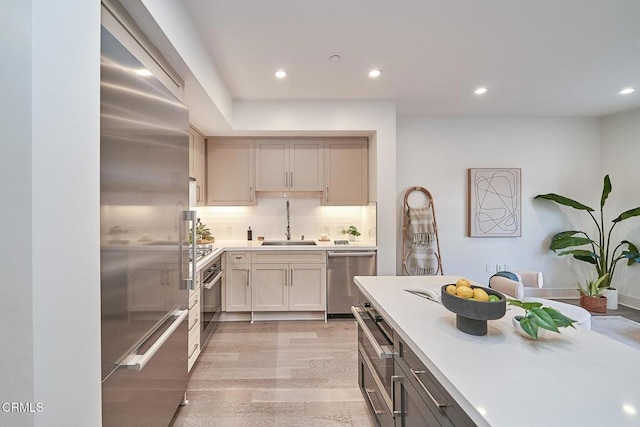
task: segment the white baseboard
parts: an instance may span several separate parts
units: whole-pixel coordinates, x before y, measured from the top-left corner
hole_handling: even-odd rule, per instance
[[[286,320],[325,320],[325,312],[253,312],[253,321]]]
[[[524,297],[534,297],[552,299],[579,299],[579,294],[577,289],[565,288],[530,288],[524,287]]]
[[[562,289],[548,288],[524,288],[524,297],[535,297],[551,299],[579,299],[579,292],[575,289],[570,289],[566,288]],[[618,299],[619,304],[633,309],[640,310],[640,298],[619,294]]]
[[[251,321],[251,313],[249,312],[222,312],[219,321],[223,322],[240,321]]]
[[[640,298],[633,297],[620,294],[618,296],[618,300],[619,304],[638,310],[640,310]]]
[[[317,312],[253,312],[253,316],[251,312],[222,312],[219,321],[223,322],[238,321],[277,321],[300,320],[326,320],[325,311]]]

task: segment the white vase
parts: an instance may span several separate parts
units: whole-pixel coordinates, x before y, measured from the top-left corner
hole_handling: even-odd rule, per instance
[[[617,289],[613,288],[606,288],[602,293],[607,299],[607,303],[606,308],[609,310],[617,310],[618,308],[618,293]]]
[[[521,325],[520,326],[519,319],[523,316],[516,316],[512,317],[512,323],[516,332],[517,332],[524,337],[528,339],[534,340],[534,338],[525,332]],[[545,334],[546,330],[542,328],[538,328],[538,339],[542,338]]]

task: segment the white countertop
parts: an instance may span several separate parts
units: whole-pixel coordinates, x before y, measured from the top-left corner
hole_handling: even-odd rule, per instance
[[[244,240],[217,240],[210,245],[215,249],[197,262],[196,269],[199,270],[206,264],[218,255],[226,251],[253,251],[258,250],[262,251],[266,250],[271,251],[325,251],[332,250],[349,251],[376,250],[377,246],[373,242],[357,241],[350,241],[348,245],[336,245],[333,240],[327,242],[315,240],[316,245],[304,245],[288,246],[284,245],[264,246],[262,241],[254,240],[250,241]]]
[[[592,331],[581,328],[561,328],[561,334],[549,332],[538,342],[517,335],[511,323],[512,316],[524,313],[520,308],[507,306],[508,311],[502,319],[488,321],[488,334],[484,336],[472,336],[459,331],[455,326],[455,315],[440,304],[405,292],[404,288],[440,288],[442,284],[453,283],[461,276],[412,276],[355,277],[357,286],[408,344],[474,421],[479,425],[514,427],[533,426],[640,426],[640,351]]]

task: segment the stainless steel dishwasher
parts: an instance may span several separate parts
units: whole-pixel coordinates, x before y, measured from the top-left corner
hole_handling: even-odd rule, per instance
[[[356,276],[376,276],[376,250],[370,250],[362,251],[354,250],[347,251],[327,251],[327,313],[328,317],[352,317],[351,306],[357,305],[357,289],[353,279]]]

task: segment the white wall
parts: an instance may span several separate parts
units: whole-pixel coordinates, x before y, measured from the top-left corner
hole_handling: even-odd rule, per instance
[[[100,2],[73,0],[62,2],[33,0],[32,51],[23,53],[32,57],[32,93],[25,93],[32,101],[32,215],[15,212],[14,226],[31,228],[32,240],[33,307],[34,399],[43,404],[44,411],[35,415],[35,426],[99,425],[101,417],[100,394],[100,285],[99,220],[100,16]]]
[[[377,217],[378,273],[382,275],[395,275],[395,246],[397,230],[397,211],[395,205],[396,181],[396,119],[395,104],[390,102],[319,101],[263,102],[242,101],[234,103],[234,116],[233,129],[240,132],[259,134],[261,132],[284,132],[291,131],[318,132],[335,131],[339,132],[364,131],[375,134],[374,154],[377,167],[377,180],[375,192],[377,205]]]
[[[611,219],[622,212],[640,206],[640,186],[638,182],[638,149],[640,145],[640,109],[634,110],[602,118],[601,150],[602,162],[601,177],[609,173],[612,183],[612,192],[607,201],[605,217]],[[621,261],[616,268],[613,286],[619,289],[621,302],[640,308],[640,265],[626,266],[626,262]],[[616,226],[612,240],[616,242],[627,239],[640,248],[640,216],[627,220]]]
[[[33,282],[31,253],[32,249],[32,232],[29,222],[32,210],[31,195],[31,26],[31,2],[20,0],[0,1],[0,78],[5,83],[0,88],[1,95],[0,112],[2,123],[0,130],[0,197],[2,204],[0,212],[0,267],[1,274],[0,285],[0,337],[2,341],[0,348],[0,402],[34,402],[33,377],[33,345],[32,292]],[[33,417],[17,413],[8,413],[1,411],[0,416],[0,425],[33,426]]]
[[[600,154],[599,121],[594,119],[530,118],[399,118],[397,137],[397,182],[396,203],[399,210],[407,187],[419,185],[427,188],[433,195],[445,274],[461,274],[485,284],[492,273],[485,272],[485,265],[507,264],[511,270],[533,270],[544,271],[545,289],[575,289],[575,271],[581,263],[558,257],[547,251],[550,237],[557,232],[572,227],[572,222],[584,229],[589,219],[542,201],[531,201],[536,194],[556,192],[596,206],[599,200],[599,192],[592,189],[599,188]],[[522,169],[522,238],[467,238],[467,167],[514,167]],[[402,250],[398,239],[398,261]]]
[[[339,232],[352,224],[362,233],[357,241],[366,241],[375,245],[375,203],[368,206],[321,206],[320,198],[310,199],[288,198],[258,198],[256,206],[211,206],[197,208],[197,216],[211,231],[213,236],[218,240],[246,240],[248,227],[251,226],[254,240],[261,236],[268,240],[286,240],[285,232],[287,227],[286,214],[286,200],[290,201],[290,220],[291,240],[300,239],[303,234],[306,240],[319,239],[324,232],[331,239],[348,239],[346,235]]]

